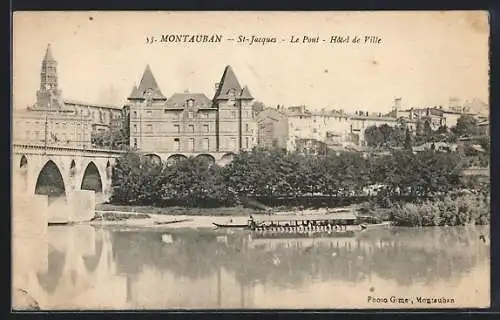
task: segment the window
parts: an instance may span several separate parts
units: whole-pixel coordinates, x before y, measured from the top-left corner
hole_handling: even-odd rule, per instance
[[[313,133],[317,133],[317,129],[315,128],[313,128]]]
[[[137,132],[137,125],[135,124],[133,125],[134,131],[136,134]]]
[[[137,148],[137,138],[134,138],[134,148]]]
[[[245,131],[248,132],[249,132],[249,124],[245,124]]]
[[[247,150],[249,147],[249,137],[245,137],[245,144]]]
[[[190,133],[194,133],[194,125],[190,124],[189,126],[188,124],[188,129]]]
[[[188,118],[190,118],[190,119],[194,117],[193,112],[188,112]]]
[[[231,111],[231,116],[232,118],[236,118],[236,111]]]
[[[148,124],[147,127],[147,131],[149,132],[153,132],[153,129],[152,124]]]
[[[205,151],[209,151],[209,138],[204,138],[203,141],[203,150]]]
[[[188,151],[193,152],[194,152],[194,138],[189,138],[188,143]]]
[[[178,124],[174,124],[174,130],[176,133],[180,133],[180,126]]]
[[[203,129],[205,133],[208,133],[209,131],[209,126],[210,125],[207,124],[203,125]]]
[[[176,151],[180,151],[180,143],[179,138],[174,138],[174,150]]]
[[[152,116],[152,110],[151,112],[150,110],[146,112],[148,116]]]
[[[137,111],[134,111],[133,113],[134,117],[137,117]]]
[[[236,149],[236,138],[231,138],[230,143],[230,149],[232,150]]]

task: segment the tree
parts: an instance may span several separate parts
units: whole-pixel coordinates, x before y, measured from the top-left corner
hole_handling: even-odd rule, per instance
[[[477,119],[470,115],[464,115],[460,116],[455,127],[452,128],[453,133],[458,137],[468,137],[473,136],[478,134],[478,125],[477,127],[478,122]]]
[[[254,101],[252,105],[252,110],[254,114],[258,114],[263,111],[266,107],[265,107],[264,103],[263,103],[259,101]]]
[[[91,141],[93,146],[100,148],[107,148],[117,150],[123,150],[128,148],[129,144],[129,135],[126,128],[122,128],[118,129],[113,128],[109,130],[100,131],[96,131],[92,132],[91,137]]]
[[[410,150],[412,149],[412,136],[410,131],[408,127],[407,129],[406,127],[405,134],[404,148]]]
[[[433,132],[431,125],[431,121],[430,118],[426,118],[423,124],[423,135],[426,139],[428,141],[431,139]]]

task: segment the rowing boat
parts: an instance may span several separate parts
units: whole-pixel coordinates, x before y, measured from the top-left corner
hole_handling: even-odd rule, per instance
[[[247,224],[223,224],[213,223],[215,222],[211,223],[218,228],[240,228],[248,229],[249,227],[249,225]]]

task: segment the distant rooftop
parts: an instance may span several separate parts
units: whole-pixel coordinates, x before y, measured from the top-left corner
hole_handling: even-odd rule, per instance
[[[66,104],[81,105],[95,107],[112,109],[121,110],[122,108],[121,106],[105,104],[99,104],[95,103],[85,102],[69,99],[65,99],[62,101]]]
[[[165,105],[168,108],[182,108],[186,106],[188,100],[193,100],[194,107],[199,108],[212,108],[212,102],[205,94],[201,93],[189,93],[183,92],[185,93],[174,93],[167,101]]]

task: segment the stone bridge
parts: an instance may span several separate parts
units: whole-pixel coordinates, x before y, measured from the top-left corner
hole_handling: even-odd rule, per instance
[[[96,192],[96,203],[105,202],[111,193],[111,174],[116,158],[122,155],[124,151],[93,149],[85,149],[68,147],[14,144],[12,152],[12,179],[14,194],[21,192],[27,195],[39,194],[59,197],[68,195],[77,190],[91,190]]]

